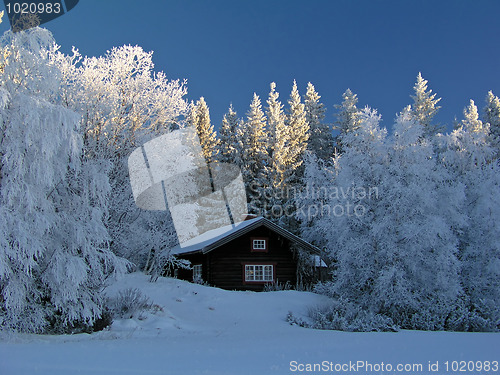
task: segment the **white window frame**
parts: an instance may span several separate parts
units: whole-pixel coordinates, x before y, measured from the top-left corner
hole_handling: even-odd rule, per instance
[[[245,271],[245,282],[274,282],[274,265],[266,264],[245,264],[244,273]]]
[[[202,281],[202,273],[203,269],[202,264],[194,264],[193,267],[193,281],[198,282],[198,281]]]
[[[255,251],[266,251],[267,249],[267,240],[265,239],[253,239],[252,244],[252,250]]]

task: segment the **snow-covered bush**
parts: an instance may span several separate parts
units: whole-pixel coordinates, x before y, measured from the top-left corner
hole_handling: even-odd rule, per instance
[[[331,302],[331,305],[315,307],[309,310],[309,317],[313,320],[309,327],[317,329],[335,330],[357,332],[366,332],[375,331],[379,332],[392,331],[397,331],[398,327],[394,323],[391,318],[384,315],[379,314],[366,310],[355,304],[340,300]]]
[[[128,288],[122,291],[121,291],[114,297],[108,299],[107,303],[107,307],[114,318],[125,319],[138,318],[142,317],[142,313],[154,310],[154,305],[150,299],[146,296],[137,288]]]

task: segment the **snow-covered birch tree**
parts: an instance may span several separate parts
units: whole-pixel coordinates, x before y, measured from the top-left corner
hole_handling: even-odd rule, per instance
[[[6,32],[1,41],[3,71],[0,75],[1,104],[0,109],[1,130],[0,139],[1,168],[0,173],[0,323],[2,327],[31,332],[64,331],[91,326],[102,313],[102,297],[99,290],[110,273],[123,271],[125,265],[108,249],[109,237],[104,222],[109,194],[109,184],[106,171],[110,164],[87,163],[82,152],[82,137],[79,131],[80,116],[58,102],[62,73],[53,62],[57,59],[57,48],[51,34],[47,30],[36,28],[14,34]]]
[[[325,220],[324,216],[329,215],[329,197],[334,187],[335,171],[332,165],[321,159],[315,153],[307,152],[304,164],[303,186],[299,194],[295,197],[296,217],[300,224],[300,237],[321,249],[325,248],[327,244],[326,239],[330,234],[330,227],[321,224]]]
[[[176,237],[172,222],[164,219],[165,213],[146,212],[141,210],[135,205],[128,176],[127,160],[132,151],[154,137],[165,133],[182,126],[180,117],[186,115],[188,104],[183,97],[188,93],[184,82],[177,80],[168,80],[164,72],[155,72],[151,52],[145,52],[140,46],[123,46],[113,48],[101,57],[81,57],[76,49],[70,57],[58,53],[55,63],[61,70],[63,82],[60,94],[62,102],[73,110],[81,114],[81,127],[84,139],[84,153],[86,157],[97,162],[111,163],[109,171],[111,190],[111,198],[107,204],[109,213],[106,223],[111,239],[111,247],[114,252],[131,260],[141,267],[152,249],[156,250],[175,245]]]
[[[389,151],[390,160],[380,186],[380,196],[376,219],[372,224],[371,235],[376,246],[375,275],[371,297],[374,309],[379,313],[389,316],[401,327],[411,329],[441,330],[446,328],[446,320],[454,308],[456,299],[461,295],[459,272],[457,228],[463,225],[464,219],[460,211],[463,201],[463,186],[455,182],[449,174],[436,161],[431,141],[423,137],[424,126],[415,120],[408,106],[397,118]]]
[[[333,184],[328,191],[328,200],[317,223],[326,234],[325,238],[331,260],[336,266],[333,282],[329,286],[331,295],[353,302],[367,309],[373,304],[372,294],[377,273],[377,244],[371,233],[373,223],[379,219],[379,195],[384,194],[379,189],[387,170],[388,152],[386,129],[379,128],[380,117],[375,110],[365,108],[359,115],[359,125],[356,131],[341,133],[340,140],[345,146],[341,155],[337,157],[337,169]]]
[[[442,155],[443,163],[453,175],[456,182],[461,183],[466,187],[465,196],[464,213],[468,219],[460,234],[460,256],[462,267],[462,283],[465,294],[463,308],[455,319],[456,329],[465,330],[491,330],[498,326],[500,315],[500,225],[498,218],[500,214],[500,172],[498,163],[494,162],[495,151],[489,144],[489,124],[479,120],[477,108],[471,99],[469,106],[464,111],[464,118],[459,127],[445,138],[449,150]]]

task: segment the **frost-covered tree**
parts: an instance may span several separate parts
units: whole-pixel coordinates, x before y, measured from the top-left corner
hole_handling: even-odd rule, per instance
[[[308,149],[315,154],[322,160],[327,160],[333,156],[333,143],[334,145],[333,135],[329,125],[324,123],[325,111],[324,105],[319,101],[321,97],[315,90],[314,86],[309,82],[307,86],[306,94],[304,98],[304,102],[306,115],[306,120],[309,125],[309,136]]]
[[[288,161],[286,163],[289,167],[289,171],[292,172],[290,176],[283,178],[282,181],[286,181],[287,178],[290,178],[290,182],[295,183],[300,179],[303,173],[303,164],[306,150],[308,146],[310,131],[309,133],[310,128],[306,116],[305,105],[302,103],[295,79],[294,81],[289,101],[289,110],[286,119],[289,146],[287,150]]]
[[[393,140],[389,152],[390,160],[380,186],[380,198],[376,213],[376,220],[372,222],[371,235],[376,247],[375,275],[371,296],[375,312],[389,316],[401,327],[411,329],[421,329],[440,330],[446,328],[446,319],[453,310],[455,301],[461,293],[459,274],[458,249],[458,242],[454,228],[460,227],[464,220],[460,213],[463,197],[463,190],[441,166],[437,164],[432,145],[423,135],[424,127],[413,118],[409,106],[398,117],[394,126]]]
[[[486,106],[484,107],[484,111],[483,122],[489,124],[489,137],[492,147],[496,150],[497,158],[500,154],[500,99],[494,95],[492,91],[489,91],[486,98]]]
[[[436,104],[442,99],[440,98],[436,98],[436,93],[432,94],[432,90],[428,89],[428,81],[424,79],[420,72],[417,77],[417,80],[414,86],[414,91],[415,95],[411,96],[414,101],[411,108],[412,117],[420,124],[424,127],[424,131],[423,136],[431,136],[437,133],[440,129],[438,125],[433,124],[432,120],[441,107]]]
[[[329,199],[313,229],[305,228],[316,235],[324,235],[334,269],[334,279],[319,289],[374,316],[385,316],[401,327],[416,329],[443,329],[448,327],[447,318],[453,314],[461,289],[459,271],[457,231],[463,227],[464,217],[461,213],[464,186],[453,181],[453,177],[437,163],[431,142],[423,136],[423,126],[413,119],[409,107],[399,115],[395,125],[392,139],[386,139],[386,130],[379,127],[380,115],[367,108],[359,114],[359,125],[356,130],[341,135],[341,141],[345,146],[342,154],[336,158],[334,183],[328,191]]]
[[[264,190],[265,198],[264,215],[275,219],[283,215],[279,208],[273,216],[273,207],[281,204],[280,198],[282,195],[280,191],[281,187],[278,183],[280,176],[280,171],[278,167],[278,161],[282,155],[282,151],[283,143],[277,143],[277,137],[282,137],[286,132],[286,126],[285,124],[286,116],[283,109],[283,105],[279,99],[279,94],[276,90],[276,85],[273,81],[270,85],[270,92],[267,101],[267,136],[268,142],[269,164],[266,172],[269,182]]]
[[[189,117],[189,124],[196,128],[203,155],[207,163],[214,163],[217,159],[219,141],[216,133],[210,119],[209,109],[204,98],[202,96],[197,102],[195,106],[192,107]]]
[[[118,158],[127,157],[131,151],[156,135],[164,133],[177,125],[178,117],[186,113],[188,105],[183,98],[187,92],[184,82],[177,80],[168,80],[164,72],[155,72],[152,58],[153,52],[145,52],[140,46],[124,46],[113,48],[102,57],[81,57],[78,51],[74,50],[73,56],[60,55],[57,65],[61,66],[67,89],[61,93],[62,99],[70,107],[83,115],[83,124],[86,136],[86,141],[92,149],[98,149],[100,153],[107,153],[109,158]]]
[[[243,152],[242,163],[243,175],[248,196],[250,200],[250,205],[249,212],[254,213],[260,212],[265,202],[263,199],[263,192],[269,184],[268,177],[268,169],[269,163],[267,138],[266,129],[266,119],[264,114],[259,96],[254,93],[253,99],[250,105],[243,131]]]
[[[280,220],[282,225],[286,225],[291,230],[296,230],[294,221],[295,213],[295,209],[294,205],[295,199],[294,195],[299,190],[304,169],[304,161],[309,138],[309,125],[306,120],[306,113],[297,88],[296,82],[294,81],[291,94],[288,101],[289,107],[284,120],[276,123],[275,132],[275,141],[272,162],[272,192],[269,204],[273,213],[272,217],[277,220]]]
[[[279,100],[279,94],[276,90],[276,83],[272,82],[270,85],[270,92],[267,101],[268,106],[266,111],[268,124],[267,128],[268,140],[268,146],[270,158],[272,159],[276,142],[276,132],[281,130],[284,126],[285,120],[285,115],[283,109],[283,104]]]
[[[379,199],[379,189],[387,170],[388,149],[385,130],[379,127],[380,117],[376,111],[368,108],[359,113],[359,125],[356,132],[341,133],[340,140],[345,147],[341,155],[337,157],[337,170],[333,185],[328,188],[328,202],[323,208],[317,224],[326,234],[325,238],[331,261],[336,267],[333,282],[328,286],[330,295],[346,299],[366,308],[371,307],[374,282],[377,276],[377,244],[371,232],[373,222],[378,219]]]
[[[57,59],[57,47],[50,33],[43,29],[35,28],[14,34],[7,32],[2,39],[0,86],[1,94],[0,117],[1,121],[0,146],[1,161],[0,182],[0,323],[1,327],[31,332],[63,331],[77,327],[91,326],[102,313],[102,297],[99,291],[105,280],[111,273],[124,270],[124,264],[108,249],[109,237],[104,222],[109,194],[109,182],[106,172],[110,164],[87,160],[82,152],[82,138],[79,129],[80,116],[58,102],[62,73],[53,62]]]
[[[339,136],[336,137],[336,146],[337,152],[342,152],[343,148],[342,146],[341,139],[344,135],[358,128],[360,119],[360,111],[356,105],[358,101],[357,95],[353,93],[349,88],[342,94],[343,101],[340,105],[338,104],[334,106],[336,110],[337,108],[336,120],[334,123],[334,128],[340,132]]]
[[[241,160],[243,149],[241,136],[242,126],[242,120],[238,118],[236,112],[231,104],[227,113],[223,115],[222,125],[219,134],[220,140],[219,149],[220,147],[219,158],[221,162],[230,163],[234,163],[239,166],[241,166]]]
[[[324,220],[323,216],[328,214],[329,197],[334,186],[335,172],[334,167],[321,159],[315,153],[307,152],[305,160],[302,188],[299,194],[295,197],[296,217],[300,224],[300,228],[301,238],[313,244],[321,249],[325,248],[327,244],[326,239],[330,232],[330,228],[318,224]]]
[[[488,330],[497,328],[500,314],[500,225],[497,219],[500,215],[500,171],[497,163],[492,162],[495,152],[491,147],[489,141],[489,124],[484,124],[479,118],[477,108],[471,99],[470,105],[464,110],[464,118],[459,127],[445,138],[449,150],[442,155],[444,165],[453,173],[455,182],[461,183],[466,187],[465,194],[464,214],[469,218],[459,237],[460,241],[460,257],[462,264],[462,282],[465,294],[464,306],[459,315],[455,319],[455,325],[462,330]]]
[[[185,115],[189,105],[183,98],[186,93],[185,83],[178,80],[168,80],[164,72],[155,72],[151,52],[145,52],[140,46],[123,46],[113,48],[101,57],[81,57],[76,49],[71,56],[59,54],[54,57],[54,64],[61,70],[62,86],[59,94],[63,103],[73,110],[81,114],[81,127],[84,137],[84,156],[97,162],[112,163],[109,172],[112,194],[107,206],[109,214],[106,223],[111,239],[111,247],[114,252],[135,261],[139,258],[147,258],[150,251],[158,242],[148,234],[161,224],[166,243],[175,240],[167,234],[174,233],[172,222],[164,221],[154,213],[141,211],[134,203],[131,187],[128,177],[128,156],[136,149],[152,138],[181,126],[179,117]],[[154,217],[161,221],[154,224]],[[144,234],[138,238],[138,231]]]
[[[275,129],[275,147],[273,157],[273,171],[275,174],[274,186],[283,189],[285,189],[299,183],[303,170],[302,166],[309,139],[309,125],[306,120],[306,116],[304,104],[301,101],[296,82],[294,81],[291,93],[288,102],[289,106],[283,126]]]

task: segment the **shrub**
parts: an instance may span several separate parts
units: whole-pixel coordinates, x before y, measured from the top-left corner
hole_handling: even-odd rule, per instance
[[[394,323],[391,318],[384,315],[374,313],[370,311],[361,308],[351,303],[342,301],[334,301],[328,305],[310,309],[309,316],[312,320],[309,328],[328,330],[334,330],[358,332],[365,332],[372,331],[383,332],[390,331],[394,332],[399,329]]]
[[[265,284],[264,289],[265,292],[276,291],[280,291],[291,290],[292,288],[292,286],[290,282],[288,280],[286,283],[282,283],[276,282]]]
[[[148,311],[153,311],[154,307],[153,302],[137,288],[129,288],[119,292],[117,296],[112,298],[108,299],[108,309],[112,316],[116,318],[126,319],[130,319],[135,317],[140,318],[142,313]]]

